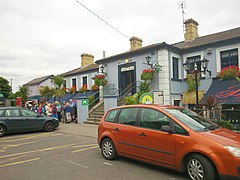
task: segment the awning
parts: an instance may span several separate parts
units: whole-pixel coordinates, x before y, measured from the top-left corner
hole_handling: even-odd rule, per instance
[[[220,103],[225,104],[240,104],[240,83],[238,80],[234,79],[225,80],[213,79],[213,81],[210,87],[205,96],[207,97],[210,96],[215,96]]]
[[[191,92],[184,91],[183,94],[182,100],[183,104],[196,104],[196,93],[195,91]],[[199,103],[200,101],[203,97],[204,95],[204,91],[202,90],[198,90],[198,97]]]

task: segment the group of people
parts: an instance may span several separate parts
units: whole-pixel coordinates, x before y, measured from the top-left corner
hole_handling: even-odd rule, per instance
[[[45,105],[42,103],[36,104],[33,106],[28,107],[39,114],[42,114],[56,118],[61,122],[65,123],[76,122],[77,122],[77,120],[76,103],[71,99],[70,98],[69,102],[63,101],[61,105],[58,101],[53,102],[55,103],[50,103],[46,102]]]

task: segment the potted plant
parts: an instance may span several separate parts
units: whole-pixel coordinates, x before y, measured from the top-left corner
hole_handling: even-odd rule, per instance
[[[105,79],[105,75],[101,74],[97,75],[92,79],[94,79],[94,83],[98,86],[105,86],[107,84],[107,80]]]
[[[232,79],[236,78],[239,79],[240,77],[240,71],[238,66],[236,66],[232,65],[234,66],[229,66],[222,69],[220,73],[218,73],[217,77],[220,79],[224,80],[228,79]]]
[[[145,81],[149,80],[152,81],[154,76],[154,70],[150,69],[144,69],[141,75],[141,79]]]

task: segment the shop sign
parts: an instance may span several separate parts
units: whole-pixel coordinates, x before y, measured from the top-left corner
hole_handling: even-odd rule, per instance
[[[130,66],[128,67],[123,67],[121,68],[121,72],[131,71],[134,70],[134,66]]]

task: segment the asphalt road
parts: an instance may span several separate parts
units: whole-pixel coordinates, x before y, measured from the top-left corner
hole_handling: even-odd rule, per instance
[[[90,137],[77,134],[61,132],[61,129],[50,133],[40,132],[34,133],[10,135],[0,138],[0,179],[11,180],[77,180],[75,179],[84,180],[143,180],[147,179],[152,180],[180,180],[187,179],[185,175],[174,171],[131,160],[130,159],[120,158],[114,161],[108,161],[103,158],[98,147],[97,142],[95,137]]]

